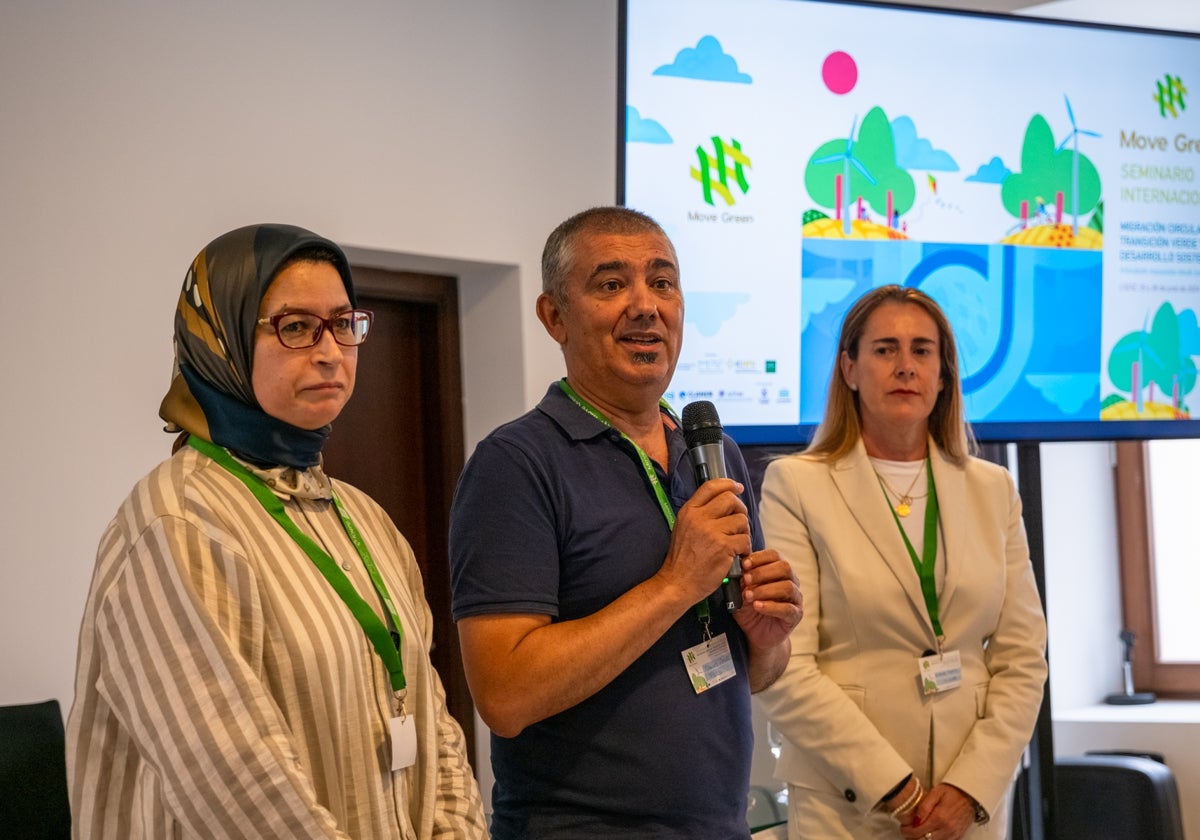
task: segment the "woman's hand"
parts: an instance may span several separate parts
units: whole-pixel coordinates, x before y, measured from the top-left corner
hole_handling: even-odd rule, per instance
[[[954,786],[942,783],[935,786],[926,794],[912,815],[911,821],[907,824],[901,824],[900,831],[901,836],[910,840],[960,840],[975,822],[975,807],[973,799]]]

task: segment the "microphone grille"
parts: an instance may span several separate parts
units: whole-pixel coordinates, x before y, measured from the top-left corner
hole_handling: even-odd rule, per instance
[[[684,406],[681,417],[681,424],[686,444],[689,448],[697,446],[719,443],[723,440],[723,429],[715,406],[709,401],[695,401]]]

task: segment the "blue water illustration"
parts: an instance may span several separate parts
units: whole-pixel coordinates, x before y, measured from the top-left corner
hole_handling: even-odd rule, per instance
[[[892,283],[919,288],[942,305],[956,334],[967,415],[974,422],[1096,421],[1100,411],[1102,256],[1099,251],[978,244],[812,239],[804,240],[802,262],[800,423],[818,423],[822,416],[842,318],[852,302],[871,288]]]

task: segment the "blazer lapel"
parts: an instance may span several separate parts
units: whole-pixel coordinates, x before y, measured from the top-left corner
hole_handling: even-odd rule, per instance
[[[965,470],[958,468],[937,449],[931,440],[929,444],[934,478],[939,503],[939,536],[942,540],[946,565],[945,578],[942,590],[939,596],[939,612],[943,619],[943,629],[945,629],[944,617],[957,586],[963,575],[963,564],[969,561],[969,542],[973,525],[967,501],[968,491]]]
[[[835,464],[831,470],[832,478],[848,509],[902,587],[909,599],[929,624],[928,615],[918,576],[896,523],[888,513],[882,488],[860,440],[855,450]]]

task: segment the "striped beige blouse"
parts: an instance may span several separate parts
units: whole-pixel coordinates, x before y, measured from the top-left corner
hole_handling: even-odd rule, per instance
[[[191,447],[185,447],[137,483],[102,537],[80,633],[74,704],[68,719],[68,768],[75,835],[87,838],[356,838],[486,837],[478,789],[465,753],[462,729],[447,712],[443,687],[428,658],[432,623],[413,552],[382,509],[352,486],[332,483],[376,561],[403,624],[408,713],[414,716],[419,751],[414,766],[392,773],[389,733],[392,695],[388,674],[356,620],[314,565],[237,478]],[[319,469],[302,474],[278,469],[270,474],[292,520],[337,560],[366,601],[385,613],[329,496],[328,483]]]

